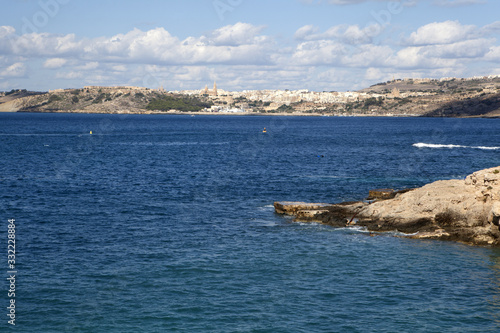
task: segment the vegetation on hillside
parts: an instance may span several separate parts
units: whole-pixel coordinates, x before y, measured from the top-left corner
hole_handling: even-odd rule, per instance
[[[210,103],[201,101],[200,99],[193,97],[177,97],[165,95],[164,96],[160,96],[152,100],[146,107],[146,109],[151,110],[167,111],[172,110],[176,110],[184,112],[196,111],[200,111],[205,108],[209,108],[213,105]]]

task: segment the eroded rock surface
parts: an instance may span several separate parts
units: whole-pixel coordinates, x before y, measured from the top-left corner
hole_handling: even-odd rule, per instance
[[[296,203],[288,209],[288,203],[275,203],[276,211],[280,213],[286,212],[303,221],[315,221],[340,227],[354,224],[364,226],[373,231],[398,231],[411,234],[413,238],[432,238],[458,241],[470,244],[500,246],[500,167],[478,171],[470,175],[464,180],[448,180],[438,181],[413,190],[397,194],[391,199],[376,201],[371,203],[361,202],[337,204],[316,204]]]

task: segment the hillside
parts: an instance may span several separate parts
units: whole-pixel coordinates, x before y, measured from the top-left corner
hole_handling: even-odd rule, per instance
[[[146,88],[128,87],[86,87],[82,89],[69,89],[52,91],[47,93],[29,94],[18,94],[9,98],[9,96],[0,97],[0,110],[4,104],[3,111],[20,112],[71,112],[94,113],[146,113],[154,111],[167,111],[174,109],[181,111],[199,111],[206,107],[210,107],[211,103],[204,103],[195,98],[189,98]]]
[[[16,100],[26,97],[30,96],[34,96],[44,94],[43,92],[36,92],[28,91],[24,89],[14,89],[4,93],[0,93],[0,112],[8,112],[17,111],[17,104]]]
[[[0,111],[7,112],[72,112],[95,113],[136,113],[179,112],[240,112],[240,113],[337,115],[346,116],[418,116],[441,117],[500,117],[500,76],[460,79],[415,79],[393,80],[375,85],[356,92],[310,92],[306,90],[291,91],[275,90],[234,92],[224,91],[219,94],[208,95],[202,91],[186,91],[175,93],[136,87],[86,87],[79,89],[62,89],[43,93],[29,92],[25,90],[14,90],[7,93],[0,93]]]
[[[372,94],[390,94],[395,92],[400,96],[386,99],[380,108],[399,114],[413,114],[432,117],[500,117],[500,77],[492,77],[490,78],[481,78],[459,79],[455,78],[435,80],[427,79],[417,79],[395,80],[374,85],[360,91]]]

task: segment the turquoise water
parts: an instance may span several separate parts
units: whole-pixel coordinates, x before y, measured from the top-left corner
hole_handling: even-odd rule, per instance
[[[370,189],[384,187],[401,188],[419,186],[438,179],[462,178],[476,170],[500,165],[500,120],[401,118],[266,117],[38,114],[0,114],[0,213],[4,226],[0,231],[1,242],[7,247],[7,219],[16,218],[16,331],[25,332],[494,332],[500,331],[500,250],[444,242],[401,239],[390,235],[371,237],[359,229],[337,229],[317,224],[293,223],[290,219],[274,214],[272,202],[282,200],[333,202],[363,199]],[[0,330],[7,330],[8,283],[5,279],[1,300],[3,312]],[[7,277],[7,253],[1,266]]]

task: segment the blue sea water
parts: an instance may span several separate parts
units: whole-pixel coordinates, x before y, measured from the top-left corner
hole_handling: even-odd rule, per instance
[[[16,219],[16,332],[496,332],[500,331],[500,250],[447,242],[412,240],[385,235],[370,237],[360,229],[335,229],[325,225],[297,223],[274,213],[272,202],[283,200],[334,202],[364,199],[370,189],[383,187],[402,188],[419,186],[435,180],[461,178],[477,170],[500,165],[500,120],[470,119],[198,116],[41,114],[0,114],[0,244],[6,249],[8,219]],[[8,281],[3,279],[0,301],[0,331],[8,331]],[[6,250],[0,265],[6,278],[8,269]]]

